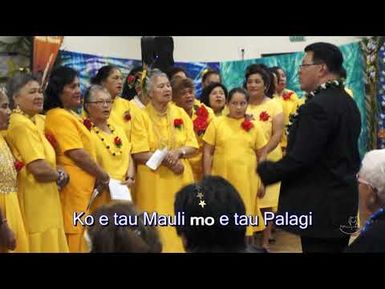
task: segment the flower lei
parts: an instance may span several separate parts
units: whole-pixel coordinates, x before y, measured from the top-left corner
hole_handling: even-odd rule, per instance
[[[94,125],[93,125],[92,121],[88,118],[84,118],[86,119],[82,119],[84,120],[82,121],[84,126],[90,131]]]
[[[339,88],[344,87],[344,84],[342,80],[330,80],[320,85],[314,90],[310,92],[310,93],[305,96],[309,99],[310,99],[322,91],[326,90],[330,88]]]
[[[251,120],[252,118],[248,115],[246,113],[244,121],[241,123],[241,127],[247,132],[254,127],[254,125]]]
[[[99,128],[93,125],[92,129],[96,134],[98,138],[99,138],[106,148],[113,156],[117,156],[122,154],[122,149],[121,151],[120,149],[123,143],[122,142],[121,138],[114,133],[115,131],[111,125],[109,124],[107,124],[107,125],[111,132],[113,136],[115,135],[114,139],[113,137],[113,142],[115,146],[119,149],[118,151],[113,151],[111,147],[112,146],[108,144],[103,136],[101,136]]]
[[[195,113],[197,116],[195,120],[193,121],[194,131],[198,134],[196,135],[200,136],[206,131],[208,124],[208,120],[209,114],[207,110],[204,105],[199,106],[194,106],[195,112]]]
[[[174,120],[174,127],[180,129],[181,129],[183,125],[183,119],[179,118],[175,119]]]

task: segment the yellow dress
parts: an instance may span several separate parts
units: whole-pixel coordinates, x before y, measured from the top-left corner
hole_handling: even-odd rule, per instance
[[[213,158],[212,170],[211,174],[221,176],[230,182],[237,190],[240,194],[245,205],[247,216],[258,216],[258,227],[247,226],[247,236],[252,235],[254,231],[259,231],[264,229],[263,219],[258,204],[257,193],[259,186],[259,179],[256,172],[257,164],[257,160],[256,151],[261,148],[267,143],[262,130],[257,122],[253,121],[254,127],[247,131],[240,126],[245,119],[234,119],[227,116],[223,116],[214,119],[208,127],[203,137],[204,141],[209,144],[215,146]]]
[[[11,252],[29,252],[29,247],[28,236],[27,236],[17,194],[17,173],[14,164],[14,159],[9,148],[1,134],[0,135],[0,208],[8,222],[8,225],[15,234],[16,238],[16,247],[14,251],[10,251],[5,248],[0,246],[0,253]]]
[[[253,115],[254,119],[259,122],[260,126],[264,133],[267,143],[271,139],[272,133],[272,120],[277,114],[282,113],[282,107],[278,101],[273,99],[267,98],[262,104],[258,105],[248,104],[247,114]],[[279,195],[280,187],[280,182],[267,186],[266,189],[265,196],[261,198],[259,204],[260,208],[276,208],[278,204]],[[281,146],[278,144],[276,148],[267,155],[267,160],[273,161],[277,161],[282,158],[282,153]]]
[[[131,133],[132,121],[136,118],[141,116],[143,112],[137,105],[121,97],[117,96],[114,100],[112,106],[109,121],[116,126],[121,127],[125,131],[128,141],[131,142]]]
[[[62,207],[64,220],[64,225],[70,252],[81,252],[85,250],[85,243],[83,237],[84,229],[81,225],[73,226],[73,213],[87,212],[86,211],[95,183],[95,178],[76,165],[73,160],[66,155],[65,152],[74,149],[83,149],[89,154],[92,159],[96,161],[96,156],[95,147],[92,136],[90,132],[83,123],[81,118],[74,113],[61,108],[54,108],[47,112],[45,129],[48,134],[53,135],[57,143],[56,150],[57,160],[57,164],[63,167],[70,176],[70,180],[60,193]]]
[[[199,131],[197,125],[194,125],[194,129],[196,137],[198,142],[199,148],[196,154],[188,159],[190,163],[193,173],[195,182],[200,182],[203,176],[203,140],[202,140],[204,133],[204,131]],[[215,118],[215,115],[212,109],[201,104],[202,105],[196,106],[194,105],[192,118],[193,124],[199,122],[204,121],[206,118],[207,126],[211,121],[211,120]],[[202,106],[206,109],[207,113],[207,118],[203,117],[204,118],[200,117],[199,118],[198,120],[197,110],[202,110]]]
[[[280,104],[281,103],[283,111],[284,117],[284,130],[281,138],[280,145],[284,150],[287,146],[287,125],[289,124],[290,116],[294,114],[302,103],[301,103],[299,98],[295,92],[291,90],[285,88],[281,96],[275,95],[274,94],[274,99],[278,100]]]
[[[97,163],[108,173],[110,177],[117,180],[124,181],[130,164],[131,145],[128,141],[125,133],[123,129],[119,127],[110,125],[110,130],[113,130],[112,134],[108,134],[100,129],[94,127],[91,131],[96,148]],[[91,207],[91,211],[111,201],[110,193],[108,191],[104,191],[96,198]],[[121,146],[119,147],[115,145],[115,139],[117,136],[121,141]],[[106,149],[108,145],[111,149]]]
[[[59,193],[56,182],[37,182],[35,178],[26,168],[28,164],[36,160],[42,159],[53,168],[56,168],[56,161],[55,152],[52,146],[48,141],[44,134],[45,119],[43,115],[36,115],[31,119],[19,113],[12,113],[9,129],[8,128],[6,139],[16,159],[23,162],[25,166],[18,172],[18,194],[21,210],[29,240],[29,246],[30,252],[68,252],[68,248],[64,231],[62,210],[61,210]]]
[[[190,118],[184,110],[170,103],[167,109],[167,115],[163,116],[158,116],[151,103],[146,106],[144,117],[144,123],[138,123],[135,119],[133,125],[132,136],[133,154],[143,152],[153,152],[165,145],[170,149],[187,146],[198,148],[198,144],[193,129],[193,125]],[[164,215],[174,215],[174,204],[175,194],[184,186],[193,182],[193,174],[189,163],[187,159],[181,159],[184,166],[184,172],[180,175],[174,174],[171,170],[166,167],[161,165],[155,172],[143,164],[138,164],[135,188],[137,196],[136,205],[142,210],[150,213],[155,212]],[[162,240],[163,248],[163,252],[184,252],[181,239],[177,236],[175,227],[171,226],[158,227]],[[179,128],[174,127],[173,123],[175,119],[183,119],[183,125]]]

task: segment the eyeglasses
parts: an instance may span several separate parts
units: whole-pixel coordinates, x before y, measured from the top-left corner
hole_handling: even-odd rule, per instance
[[[374,186],[370,183],[360,177],[358,173],[356,174],[356,178],[358,182],[358,183],[368,185],[375,193],[377,190],[375,186]]]
[[[316,65],[320,65],[324,63],[309,63],[307,64],[300,64],[299,67],[300,69],[304,67]]]
[[[101,106],[105,104],[110,105],[112,104],[112,100],[101,100],[99,101],[89,101],[86,103],[93,103],[97,105],[100,105]]]

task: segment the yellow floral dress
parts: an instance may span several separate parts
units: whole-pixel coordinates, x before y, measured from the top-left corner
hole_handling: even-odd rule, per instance
[[[8,146],[0,133],[0,207],[3,214],[7,221],[9,226],[16,236],[16,247],[14,251],[9,251],[5,248],[0,246],[0,253],[9,252],[29,252],[29,247],[28,236],[27,236],[17,194],[17,174],[14,163],[15,161]]]
[[[66,155],[66,152],[75,149],[84,149],[95,162],[96,160],[96,152],[93,138],[90,132],[84,124],[82,118],[74,112],[59,108],[54,108],[47,112],[45,129],[47,134],[53,136],[56,141],[56,146],[57,164],[63,167],[70,176],[70,180],[60,193],[62,207],[64,220],[64,226],[69,247],[70,252],[81,252],[86,250],[85,243],[83,237],[84,229],[81,225],[73,226],[73,217],[74,213],[86,212],[87,208],[95,183],[95,177],[89,174],[76,165],[73,160]]]
[[[263,131],[268,143],[272,135],[272,122],[274,117],[279,114],[283,112],[282,106],[278,101],[273,99],[267,98],[265,101],[258,105],[248,104],[247,114],[251,114],[253,117],[259,124]],[[280,187],[280,182],[266,187],[265,196],[261,198],[259,204],[260,208],[276,208],[278,204]],[[267,155],[267,160],[273,161],[277,161],[282,158],[282,153],[281,146],[278,144],[276,148]]]
[[[146,106],[143,124],[134,119],[132,133],[132,154],[144,152],[155,152],[158,148],[162,148],[166,145],[170,149],[175,149],[184,146],[188,146],[198,148],[198,144],[193,129],[193,125],[190,118],[184,110],[170,103],[167,109],[167,114],[163,116],[159,116],[151,103]],[[154,172],[144,164],[138,164],[137,169],[137,175],[135,188],[137,196],[136,204],[142,210],[150,213],[155,212],[162,215],[174,215],[174,201],[176,193],[184,186],[193,182],[193,175],[188,159],[180,159],[185,168],[183,174],[177,175],[169,169],[162,165]],[[175,227],[171,226],[158,227],[162,240],[163,248],[163,252],[184,252],[181,239],[177,236]],[[174,126],[175,119],[182,120],[183,124],[178,128]]]
[[[54,169],[56,168],[56,161],[55,152],[52,146],[46,138],[44,133],[45,119],[43,115],[36,115],[31,118],[19,113],[12,113],[9,127],[7,134],[6,139],[16,159],[22,162],[25,166],[18,172],[18,194],[21,210],[29,240],[29,246],[30,252],[68,252],[68,248],[64,231],[62,210],[60,204],[59,192],[57,187],[56,182],[38,182],[33,175],[26,169],[27,165],[37,160],[43,160]]]
[[[92,128],[91,131],[96,148],[97,163],[108,173],[110,177],[117,180],[124,181],[130,164],[131,143],[128,142],[126,135],[123,129],[117,126],[109,125],[110,129],[113,133],[109,134],[96,127]],[[97,197],[92,205],[91,210],[92,211],[104,204],[105,204],[111,201],[110,193],[108,191],[104,191]]]
[[[214,119],[209,125],[203,137],[204,141],[209,144],[215,146],[214,151],[212,169],[211,174],[221,176],[230,182],[237,190],[240,194],[245,205],[247,216],[258,216],[258,226],[248,226],[246,235],[251,236],[255,231],[259,231],[264,229],[263,219],[260,211],[257,197],[257,193],[260,182],[256,172],[257,162],[256,151],[266,145],[266,140],[263,132],[257,122],[252,121],[253,126],[248,132],[242,127],[242,123],[246,119],[234,119],[227,116],[223,116]]]

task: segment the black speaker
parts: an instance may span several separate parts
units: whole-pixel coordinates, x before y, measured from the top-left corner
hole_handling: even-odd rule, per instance
[[[163,71],[163,72],[167,71],[170,67],[174,65],[174,61],[173,56],[174,45],[173,38],[168,36],[156,36],[158,37],[150,36],[146,36],[141,38],[142,62],[152,68],[157,68]]]

